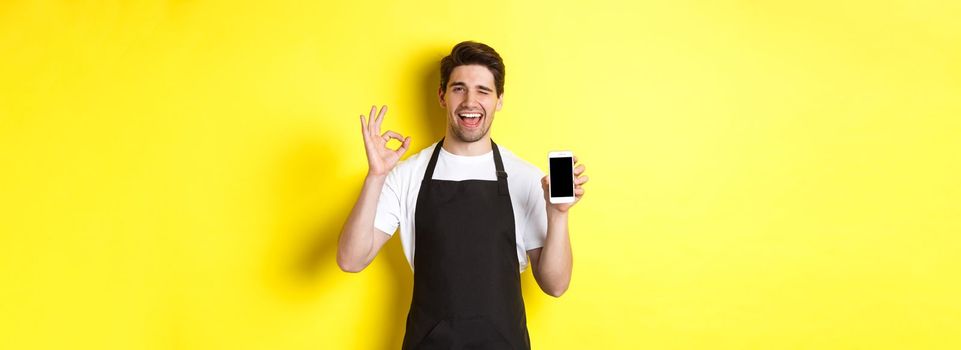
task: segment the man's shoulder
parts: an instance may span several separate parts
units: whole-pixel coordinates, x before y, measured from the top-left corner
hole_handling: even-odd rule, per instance
[[[526,180],[533,180],[539,182],[544,175],[543,171],[535,165],[528,161],[520,157],[505,147],[498,145],[501,154],[508,172],[508,176],[519,177]]]

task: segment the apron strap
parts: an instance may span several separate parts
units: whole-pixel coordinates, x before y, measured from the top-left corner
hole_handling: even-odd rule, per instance
[[[503,165],[502,158],[497,145],[496,145],[491,138],[491,143],[492,147],[497,179],[499,190],[499,194],[503,196],[509,196],[509,191],[507,179],[508,176],[505,170]]]
[[[439,154],[444,142],[444,138],[442,138],[437,144],[434,150],[430,159],[424,176],[422,180],[422,187],[427,187],[427,185],[432,178]]]

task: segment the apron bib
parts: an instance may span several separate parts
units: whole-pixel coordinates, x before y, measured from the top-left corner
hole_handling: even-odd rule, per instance
[[[530,344],[520,283],[519,264],[516,249],[515,225],[506,174],[497,145],[491,141],[497,181],[475,180],[451,181],[431,179],[444,140],[441,139],[435,148],[422,181],[415,210],[414,291],[406,326],[403,349],[530,349]]]

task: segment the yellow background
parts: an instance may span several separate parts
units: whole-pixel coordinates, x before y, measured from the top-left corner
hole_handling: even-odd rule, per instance
[[[535,349],[958,349],[961,345],[961,58],[961,5],[955,1],[652,1],[488,2],[318,1],[4,1],[0,11],[0,349],[399,349],[410,295],[411,273],[395,237],[369,268],[358,275],[340,272],[335,263],[336,238],[367,168],[357,118],[374,103],[391,106],[384,127],[412,135],[414,152],[434,142],[443,132],[442,110],[436,105],[437,62],[457,41],[476,40],[491,44],[506,59],[506,103],[494,122],[494,139],[543,169],[549,149],[573,149],[587,166],[592,182],[570,218],[575,265],[571,288],[558,300],[539,292],[528,270],[523,276],[531,337]]]

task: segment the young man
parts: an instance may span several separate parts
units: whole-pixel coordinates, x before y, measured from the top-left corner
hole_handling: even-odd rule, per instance
[[[582,185],[588,181],[582,164],[575,168],[575,203],[547,204],[549,180],[539,169],[496,144],[489,137],[495,112],[502,108],[505,70],[501,56],[488,46],[474,41],[456,44],[448,57],[442,58],[439,100],[447,115],[446,137],[403,162],[398,162],[410,145],[410,138],[393,131],[379,131],[388,107],[372,107],[367,121],[361,114],[361,129],[368,159],[369,171],[359,197],[340,234],[337,261],[343,271],[359,272],[371,262],[383,245],[399,227],[404,251],[414,271],[414,291],[406,326],[403,349],[530,349],[530,344],[520,284],[520,274],[526,266],[529,258],[535,280],[545,293],[558,298],[567,290],[571,277],[572,257],[568,231],[568,210],[585,194]],[[397,150],[388,149],[385,144],[392,138],[403,143]]]

